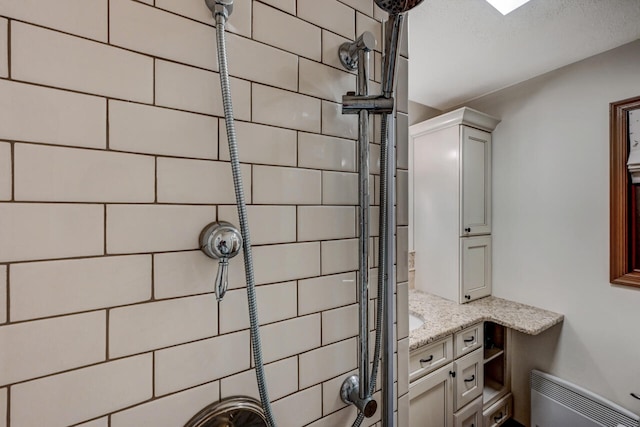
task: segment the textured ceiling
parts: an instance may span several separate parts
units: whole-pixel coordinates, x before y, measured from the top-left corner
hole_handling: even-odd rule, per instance
[[[640,0],[532,0],[504,17],[484,0],[426,0],[409,13],[409,99],[444,111],[478,97],[616,47],[640,38]]]

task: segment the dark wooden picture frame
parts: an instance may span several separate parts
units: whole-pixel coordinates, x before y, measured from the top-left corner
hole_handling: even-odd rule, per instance
[[[632,208],[638,202],[632,192],[629,173],[627,167],[629,151],[628,111],[640,108],[640,96],[615,102],[610,104],[610,283],[640,288],[640,266],[634,266],[633,255],[635,251],[636,228]]]

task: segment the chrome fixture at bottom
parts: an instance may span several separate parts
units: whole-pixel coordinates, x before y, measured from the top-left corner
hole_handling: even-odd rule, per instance
[[[360,398],[360,383],[358,375],[352,375],[343,382],[340,393],[342,401],[346,404],[354,404],[363,415],[368,418],[373,416],[377,409],[377,402],[368,394],[364,399]]]
[[[242,247],[243,240],[241,234],[237,228],[230,223],[224,221],[209,223],[203,230],[200,235],[200,248],[209,257],[219,260],[219,265],[215,282],[215,292],[218,301],[222,300],[228,288],[228,261],[239,253]]]
[[[248,397],[235,397],[214,403],[204,408],[185,424],[185,427],[267,427],[267,425],[263,410],[258,401]]]

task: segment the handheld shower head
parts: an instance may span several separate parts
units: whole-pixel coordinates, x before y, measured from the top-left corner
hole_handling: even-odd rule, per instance
[[[403,13],[408,11],[421,3],[424,0],[374,0],[377,5],[383,10],[393,15]]]

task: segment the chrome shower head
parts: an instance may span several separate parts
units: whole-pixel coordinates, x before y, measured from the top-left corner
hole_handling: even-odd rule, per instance
[[[390,14],[394,15],[406,12],[423,2],[423,0],[374,0],[377,5],[383,10]]]

